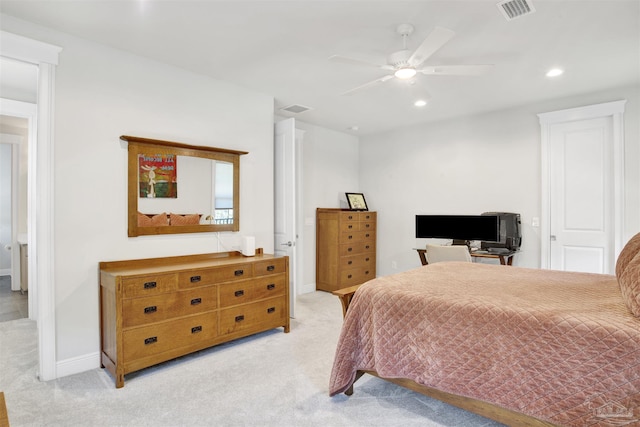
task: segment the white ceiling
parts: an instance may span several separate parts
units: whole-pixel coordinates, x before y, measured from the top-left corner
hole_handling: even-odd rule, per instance
[[[408,125],[494,110],[630,84],[640,84],[640,0],[608,0],[599,1],[569,0],[530,0],[537,12],[511,21],[505,19],[496,6],[497,0],[396,1],[336,0],[191,1],[123,0],[43,1],[1,0],[0,7],[2,13],[190,70],[274,96],[276,110],[295,103],[313,108],[295,116],[301,120],[341,131],[358,125],[360,134],[370,134]],[[418,85],[409,86],[394,79],[380,86],[349,96],[340,96],[347,90],[385,75],[384,70],[328,61],[334,53],[383,64],[387,55],[402,48],[402,39],[395,33],[396,25],[407,22],[413,24],[416,32],[408,39],[408,47],[413,50],[436,25],[456,31],[456,36],[426,62],[430,65],[453,64],[494,64],[492,71],[482,76],[420,76]],[[423,88],[431,94],[427,107],[417,108],[412,104]],[[543,74],[554,65],[565,69],[564,75],[551,81]]]

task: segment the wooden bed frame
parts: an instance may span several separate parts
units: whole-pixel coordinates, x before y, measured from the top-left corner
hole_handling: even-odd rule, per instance
[[[501,407],[487,402],[463,396],[453,394],[419,384],[411,380],[403,378],[385,378],[378,375],[376,371],[357,371],[354,382],[349,389],[345,390],[345,395],[352,396],[354,389],[354,385],[357,380],[365,374],[369,374],[427,396],[496,421],[510,426],[527,427],[556,426],[555,424],[548,422]],[[331,292],[335,295],[339,297],[343,308],[343,315],[346,315],[347,310],[353,296],[360,285],[350,287]]]

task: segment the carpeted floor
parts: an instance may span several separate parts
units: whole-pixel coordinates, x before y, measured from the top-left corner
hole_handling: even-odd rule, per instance
[[[297,318],[293,319],[291,333],[285,334],[279,329],[218,346],[125,376],[125,388],[115,389],[113,380],[106,371],[99,369],[47,382],[39,382],[36,378],[37,362],[37,334],[35,322],[23,319],[0,323],[0,391],[4,391],[11,426],[334,426],[500,426],[494,422],[367,375],[357,382],[353,396],[328,397],[328,383],[336,344],[342,321],[341,307],[337,298],[323,291],[299,296]]]
[[[0,276],[0,322],[15,320],[28,317],[28,296],[27,292],[13,291],[11,289],[11,276]]]

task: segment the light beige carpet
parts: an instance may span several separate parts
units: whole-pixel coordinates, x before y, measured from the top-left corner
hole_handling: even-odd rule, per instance
[[[4,391],[11,426],[352,426],[495,426],[499,424],[367,375],[357,382],[353,396],[328,397],[328,384],[336,344],[342,323],[342,310],[338,299],[328,293],[316,292],[298,297],[297,318],[292,321],[291,333],[285,334],[279,329],[215,347],[125,376],[125,388],[116,389],[113,380],[107,372],[99,368],[79,374],[47,382],[37,381],[37,334],[35,322],[25,319],[0,323],[0,390]]]

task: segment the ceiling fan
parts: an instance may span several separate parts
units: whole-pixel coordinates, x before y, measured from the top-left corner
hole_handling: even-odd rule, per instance
[[[427,75],[479,75],[484,73],[492,67],[492,65],[451,65],[423,66],[423,63],[452,38],[456,34],[451,30],[437,26],[418,47],[414,52],[407,49],[407,37],[413,33],[415,27],[410,24],[399,24],[396,31],[403,39],[403,49],[390,54],[387,59],[387,64],[383,65],[337,55],[330,56],[328,60],[339,62],[378,68],[392,72],[391,73],[352,89],[345,92],[341,95],[350,95],[361,90],[378,85],[394,78],[405,80],[411,79],[419,73]]]

